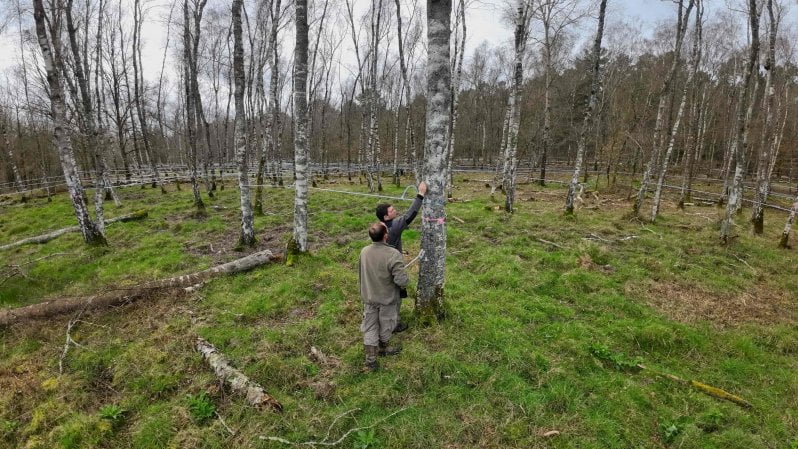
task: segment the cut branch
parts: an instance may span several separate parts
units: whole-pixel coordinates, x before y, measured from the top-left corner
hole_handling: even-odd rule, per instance
[[[278,412],[282,412],[282,405],[265,391],[261,386],[254,382],[241,372],[231,366],[225,356],[219,352],[215,346],[200,337],[197,337],[196,346],[197,351],[201,353],[206,361],[214,370],[217,377],[229,384],[233,390],[245,396],[248,402],[252,405],[258,407],[270,407]]]

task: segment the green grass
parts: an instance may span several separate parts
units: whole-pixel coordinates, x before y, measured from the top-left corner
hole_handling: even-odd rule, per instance
[[[782,216],[767,215],[765,237],[754,237],[741,225],[739,241],[727,248],[716,245],[715,208],[689,208],[710,218],[685,214],[667,205],[657,223],[640,224],[624,217],[631,207],[621,196],[601,194],[603,204],[566,219],[561,212],[564,191],[558,186],[522,186],[515,215],[498,212],[481,183],[460,181],[455,195],[460,201],[448,204],[449,225],[446,292],[448,319],[439,325],[412,329],[397,337],[405,350],[397,357],[381,360],[382,370],[364,375],[356,263],[377,199],[311,191],[311,256],[298,258],[292,267],[276,264],[210,282],[195,295],[149,299],[133,306],[85,315],[70,334],[82,346],[69,349],[63,375],[57,373],[68,317],[0,329],[0,447],[60,448],[117,447],[148,448],[287,447],[258,437],[271,435],[299,442],[337,438],[353,427],[377,426],[350,436],[340,447],[407,448],[533,447],[578,448],[790,448],[798,443],[798,352],[796,252],[775,249]],[[77,253],[41,260],[0,286],[0,307],[20,306],[50,297],[91,293],[109,285],[124,285],[193,271],[242,256],[233,250],[238,234],[237,191],[229,188],[208,201],[208,218],[192,219],[190,190],[163,195],[150,189],[122,191],[123,208],[108,207],[108,217],[146,207],[151,215],[144,221],[110,225],[107,249],[85,249],[78,234],[66,235],[44,245],[22,247],[5,255],[15,265],[58,252]],[[210,340],[239,368],[284,404],[282,415],[253,409],[240,397],[222,388],[192,346],[195,334]],[[71,225],[74,219],[63,195],[48,204],[40,200],[0,209],[0,243]],[[266,189],[265,215],[255,219],[260,248],[280,249],[290,231],[292,190]],[[654,369],[701,381],[739,395],[755,405],[749,411],[670,381],[626,368],[637,359]],[[403,236],[408,259],[419,253],[420,235],[417,224]],[[321,367],[308,354],[312,345],[341,362]],[[401,312],[411,324],[415,285]],[[362,186],[338,183],[331,188],[364,190]],[[399,195],[402,189],[386,186],[386,194]],[[124,410],[114,422],[102,416]],[[541,437],[548,430],[559,430],[559,436]],[[235,432],[232,436],[215,413]]]

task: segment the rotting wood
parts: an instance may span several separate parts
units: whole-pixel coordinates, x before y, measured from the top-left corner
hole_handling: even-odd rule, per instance
[[[220,275],[237,273],[251,269],[274,260],[274,256],[271,251],[265,250],[236,260],[201,271],[194,273],[165,279],[126,288],[119,288],[86,297],[58,298],[27,306],[12,309],[0,310],[0,326],[6,326],[24,320],[49,317],[68,313],[121,305],[133,302],[154,294],[160,290],[181,289],[190,286],[195,286],[203,281]]]
[[[48,242],[66,233],[77,232],[81,231],[81,227],[76,225],[54,231],[44,234],[28,238],[15,242],[0,246],[0,250],[6,250],[15,248],[27,244],[35,243],[40,244]],[[145,218],[149,215],[146,210],[140,210],[135,212],[104,221],[105,225],[117,222],[125,222],[137,220]]]
[[[200,337],[197,337],[196,344],[196,350],[201,353],[206,362],[212,367],[217,377],[229,384],[233,391],[237,392],[245,396],[248,403],[256,407],[268,407],[278,412],[282,412],[282,405],[274,398],[265,391],[261,386],[250,379],[240,371],[232,367],[226,357],[213,345]]]

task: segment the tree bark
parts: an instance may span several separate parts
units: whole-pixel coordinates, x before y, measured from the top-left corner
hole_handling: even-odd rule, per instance
[[[294,150],[295,172],[294,230],[289,252],[307,252],[308,214],[307,208],[308,196],[308,181],[307,177],[308,163],[308,138],[307,129],[308,121],[307,114],[308,110],[307,101],[308,51],[308,0],[296,0],[295,6],[296,22],[296,43],[294,56],[295,62],[293,80],[294,128]]]
[[[646,196],[651,177],[659,163],[661,157],[663,138],[663,131],[667,120],[666,107],[672,95],[673,82],[681,62],[680,54],[690,13],[696,0],[690,0],[685,11],[683,12],[683,0],[679,0],[677,19],[676,39],[672,62],[660,92],[653,139],[653,149],[645,170],[633,209],[635,216],[639,213]]]
[[[508,108],[510,112],[507,131],[507,141],[504,150],[503,188],[506,196],[505,201],[505,212],[513,212],[514,207],[517,161],[517,150],[521,108],[520,104],[523,80],[523,60],[527,33],[526,29],[528,12],[528,6],[525,0],[517,0],[517,10],[515,18],[515,47],[513,82],[508,102]]]
[[[450,18],[452,7],[452,0],[427,0],[427,26],[428,48],[427,75],[427,100],[425,163],[423,176],[428,186],[426,198],[422,205],[422,225],[421,248],[423,252],[420,264],[417,299],[415,309],[421,323],[429,324],[443,319],[445,315],[444,298],[446,235],[445,213],[446,153],[446,140],[449,126],[451,98],[450,33]]]
[[[680,104],[670,134],[668,147],[664,156],[662,162],[654,196],[651,217],[651,222],[655,221],[658,215],[663,187],[669,164],[683,115],[689,92],[701,61],[703,6],[700,0],[696,0],[695,32],[693,39],[693,46],[691,56],[691,67],[683,88]]]
[[[775,89],[773,82],[773,76],[776,66],[775,54],[776,40],[778,29],[778,22],[773,10],[773,0],[767,0],[766,4],[769,21],[769,33],[767,59],[765,65],[766,74],[764,107],[765,119],[763,125],[760,145],[754,203],[753,204],[751,220],[753,224],[753,233],[762,235],[764,228],[764,204],[766,203],[770,188],[770,168],[776,158],[770,144],[769,138],[773,124]],[[773,131],[771,139],[776,139],[776,133]]]
[[[578,186],[579,186],[579,177],[582,169],[586,143],[586,134],[592,119],[592,113],[596,106],[598,93],[600,88],[600,67],[601,45],[603,36],[604,24],[607,0],[601,0],[599,12],[597,33],[594,42],[592,53],[592,75],[591,90],[585,110],[582,124],[577,143],[577,151],[575,159],[575,168],[570,182],[565,205],[565,213],[571,216],[574,212],[574,204]]]
[[[751,36],[749,53],[746,63],[746,67],[736,124],[735,155],[736,163],[733,180],[726,209],[725,217],[721,224],[720,239],[722,244],[728,244],[732,237],[733,218],[741,202],[744,172],[746,164],[747,145],[749,126],[756,89],[752,89],[752,85],[757,77],[757,72],[759,53],[759,13],[756,0],[748,0],[749,23]]]
[[[54,142],[58,152],[67,187],[81,232],[86,243],[93,245],[103,245],[107,244],[105,237],[89,215],[84,189],[81,183],[70,137],[68,132],[69,124],[66,118],[66,105],[60,76],[64,64],[61,54],[61,46],[60,29],[50,29],[50,35],[48,39],[47,23],[54,24],[60,23],[60,18],[53,17],[48,22],[42,0],[33,0],[34,12],[34,17],[36,24],[36,32],[44,61],[51,105],[51,115],[54,125]],[[59,15],[59,11],[54,12]]]
[[[251,247],[255,245],[254,225],[248,170],[248,146],[246,140],[246,118],[244,104],[244,87],[245,83],[241,12],[243,5],[243,0],[233,0],[232,7],[232,24],[234,40],[233,66],[235,90],[234,96],[236,113],[235,118],[235,135],[236,161],[239,171],[240,206],[242,217],[241,233],[238,243],[238,247]]]

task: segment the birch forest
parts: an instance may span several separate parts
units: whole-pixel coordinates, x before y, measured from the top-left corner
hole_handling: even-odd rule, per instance
[[[402,447],[523,447],[798,448],[798,235],[793,227],[798,211],[798,0],[0,0],[0,448]],[[379,312],[380,330],[379,369],[367,360],[365,274],[360,264],[376,218],[400,238],[397,247],[411,281],[396,304],[396,319]]]

